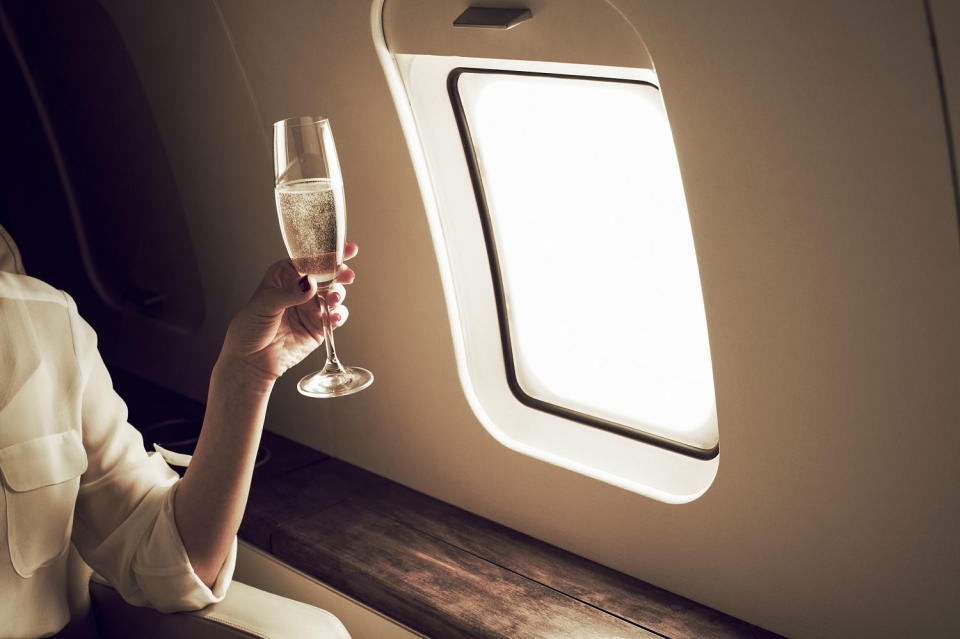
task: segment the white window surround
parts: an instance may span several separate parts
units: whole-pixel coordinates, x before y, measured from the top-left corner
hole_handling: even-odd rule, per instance
[[[539,410],[521,403],[509,388],[501,343],[495,293],[479,211],[447,84],[451,71],[459,67],[634,80],[658,85],[652,70],[507,60],[419,55],[392,55],[384,43],[380,18],[375,2],[372,21],[375,42],[411,153],[432,234],[445,293],[461,384],[472,410],[488,432],[507,447],[530,456],[664,502],[677,503],[691,502],[706,491],[717,473],[719,454],[704,460]]]

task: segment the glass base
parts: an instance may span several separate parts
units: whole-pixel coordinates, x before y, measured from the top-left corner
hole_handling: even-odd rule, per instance
[[[299,392],[305,396],[317,398],[327,398],[347,395],[358,392],[370,386],[374,380],[373,374],[364,368],[356,367],[344,367],[344,373],[326,373],[319,371],[307,375],[300,380],[297,387]]]

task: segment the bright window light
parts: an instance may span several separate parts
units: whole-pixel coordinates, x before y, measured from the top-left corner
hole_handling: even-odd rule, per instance
[[[455,83],[482,191],[502,292],[500,313],[510,345],[508,353],[521,392],[539,402],[703,451],[715,448],[718,441],[711,360],[697,263],[675,150],[659,90],[647,83],[462,70]]]

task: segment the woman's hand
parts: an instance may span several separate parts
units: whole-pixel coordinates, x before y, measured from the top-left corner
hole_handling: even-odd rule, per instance
[[[255,381],[271,383],[323,343],[322,317],[323,305],[318,296],[316,284],[309,276],[301,277],[289,260],[283,260],[271,265],[251,299],[236,315],[231,322],[221,352],[219,363],[242,375],[252,376]],[[349,267],[342,266],[336,277],[336,283],[327,290],[326,298],[330,308],[331,327],[336,328],[348,319],[348,310],[343,304],[346,293],[345,286],[353,282],[355,274]],[[358,245],[349,241],[344,248],[344,260],[350,259],[358,253]]]

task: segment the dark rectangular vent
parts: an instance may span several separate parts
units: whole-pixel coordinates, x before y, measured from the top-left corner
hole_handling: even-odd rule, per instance
[[[532,12],[526,8],[505,8],[469,7],[452,23],[457,27],[469,27],[503,29],[509,29],[524,21],[532,18]]]

